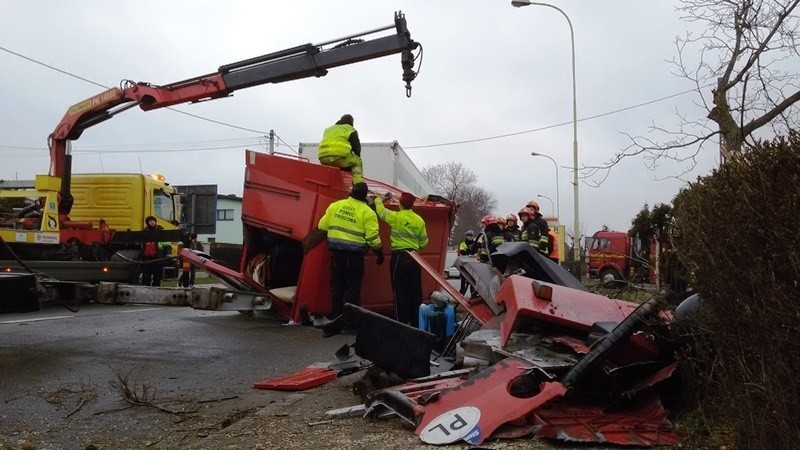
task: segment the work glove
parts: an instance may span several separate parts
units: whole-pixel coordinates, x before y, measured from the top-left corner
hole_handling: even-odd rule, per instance
[[[376,255],[376,265],[381,265],[384,261],[384,255],[382,249],[378,249],[380,250],[374,250],[374,252]]]

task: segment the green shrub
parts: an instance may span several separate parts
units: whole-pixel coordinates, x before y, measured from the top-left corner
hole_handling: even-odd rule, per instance
[[[793,133],[787,138],[761,143],[753,150],[727,163],[709,176],[699,179],[677,195],[674,201],[675,243],[681,262],[693,273],[693,285],[702,298],[702,309],[697,321],[695,345],[684,357],[691,375],[698,406],[709,427],[734,430],[737,447],[743,448],[796,448],[800,433],[800,384],[796,381],[800,370],[800,198],[800,135]]]

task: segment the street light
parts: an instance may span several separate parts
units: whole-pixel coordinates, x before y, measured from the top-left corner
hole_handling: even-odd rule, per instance
[[[551,198],[547,196],[541,194],[537,194],[537,197],[542,198],[544,198],[550,201],[551,205],[551,212],[554,211],[554,204]]]
[[[580,232],[579,209],[578,157],[577,122],[576,76],[575,61],[575,54],[574,31],[572,22],[564,11],[556,6],[547,3],[533,2],[529,0],[512,0],[511,4],[515,7],[520,7],[533,5],[538,6],[542,6],[557,10],[566,20],[569,27],[571,43],[572,67],[573,121],[573,177],[574,199],[574,242],[575,246],[573,251],[575,264],[574,271],[577,278],[581,279],[580,250],[580,243],[581,239]]]
[[[539,156],[547,158],[551,160],[555,166],[556,172],[556,217],[561,224],[560,205],[559,182],[559,169],[558,165],[555,160],[551,157],[547,155],[536,152],[531,152],[532,157]]]

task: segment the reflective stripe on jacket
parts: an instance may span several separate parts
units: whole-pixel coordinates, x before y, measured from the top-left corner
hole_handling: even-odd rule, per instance
[[[428,237],[424,220],[411,209],[402,209],[398,211],[394,211],[386,208],[380,200],[376,201],[376,211],[379,218],[387,223],[391,229],[391,246],[392,250],[399,250],[404,249],[419,250],[428,245]]]
[[[344,156],[349,155],[352,149],[349,140],[349,136],[356,131],[354,127],[348,124],[337,124],[329,127],[324,131],[322,140],[319,145],[318,157],[333,156]]]
[[[538,249],[541,254],[548,256],[549,252],[550,241],[549,232],[550,234],[550,229],[547,223],[538,213],[534,221],[539,227],[540,231],[539,241],[539,245]]]
[[[329,250],[365,253],[370,248],[377,250],[381,248],[381,242],[379,234],[377,217],[374,211],[364,202],[349,197],[332,203],[327,209],[324,216],[319,221],[318,228],[327,232]]]
[[[522,228],[521,239],[523,241],[527,241],[534,250],[539,251],[541,231],[538,225],[534,221],[530,220],[523,224]]]

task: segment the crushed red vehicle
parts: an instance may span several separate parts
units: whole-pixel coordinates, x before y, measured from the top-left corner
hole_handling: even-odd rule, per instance
[[[535,435],[571,441],[604,443],[631,446],[671,445],[679,442],[662,401],[662,394],[673,392],[677,363],[674,359],[674,340],[669,336],[673,316],[662,311],[656,297],[639,304],[590,293],[564,269],[529,248],[526,243],[504,243],[492,256],[492,268],[466,257],[456,261],[456,267],[476,288],[478,295],[466,300],[421,258],[417,260],[431,278],[438,278],[444,288],[467,314],[453,338],[459,342],[431,355],[431,373],[452,367],[478,367],[468,375],[434,384],[426,378],[412,380],[400,387],[377,390],[367,396],[367,417],[385,417],[387,409],[412,424],[423,443],[444,444],[462,441],[478,446],[490,439]],[[360,327],[380,326],[381,319],[365,317],[375,323],[360,323]],[[396,371],[391,359],[381,363],[386,371]],[[416,385],[425,395],[413,395]],[[389,354],[399,350],[387,348]]]

